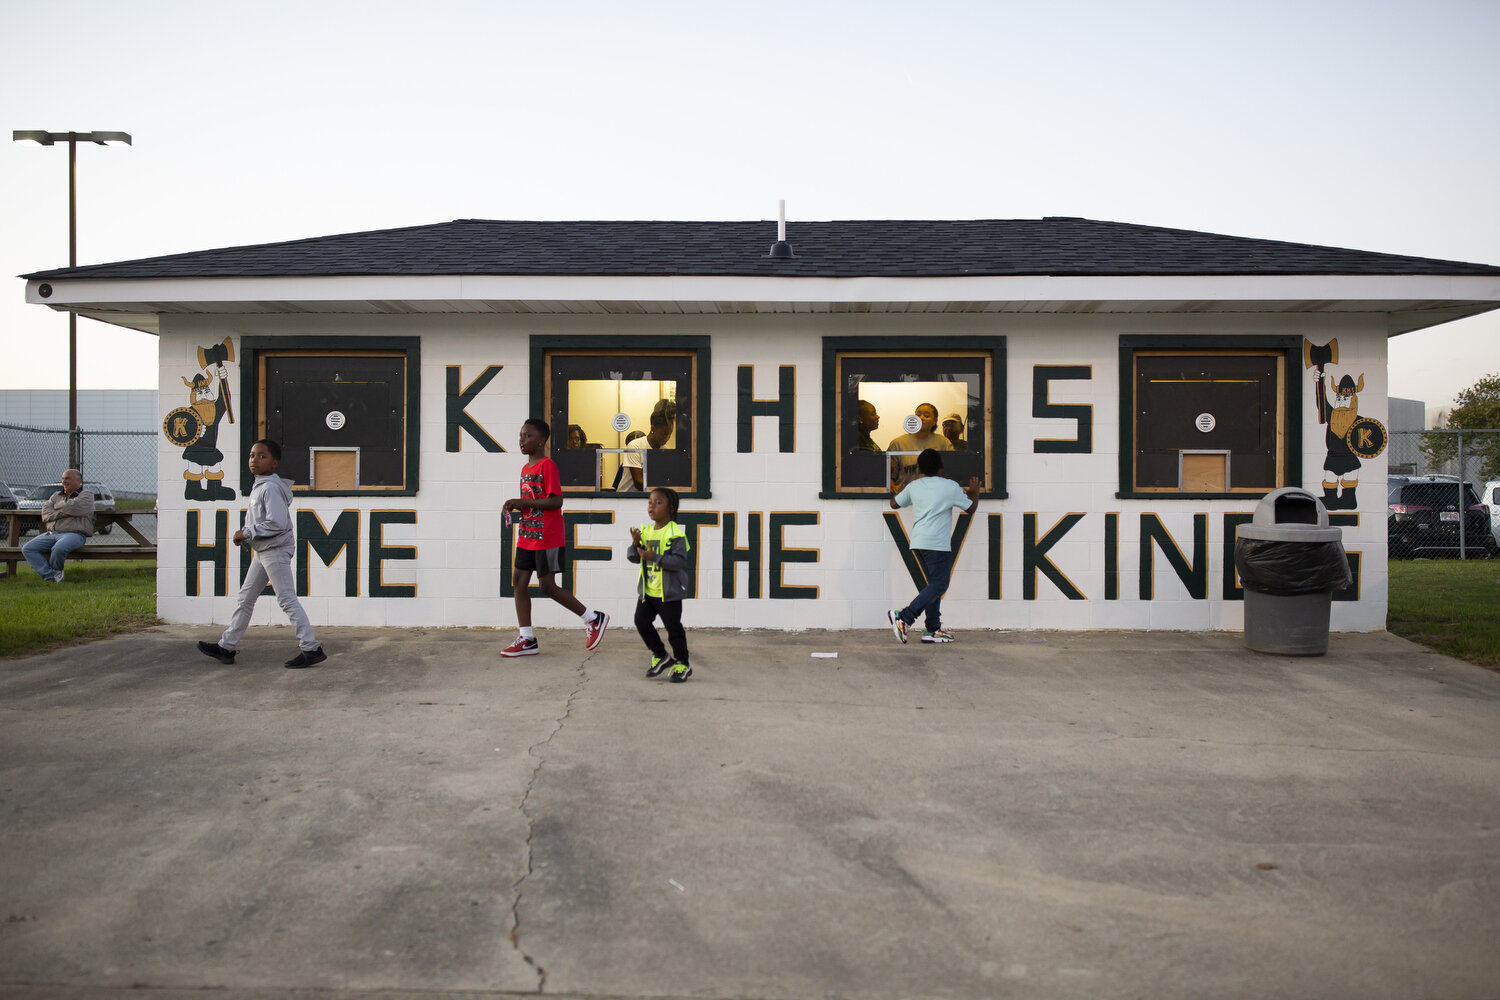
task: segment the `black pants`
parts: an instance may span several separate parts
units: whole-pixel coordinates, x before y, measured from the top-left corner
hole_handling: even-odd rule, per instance
[[[690,662],[685,632],[681,623],[682,601],[667,601],[651,596],[643,596],[638,601],[634,621],[641,638],[654,656],[665,657],[666,651],[659,634],[653,623],[658,615],[666,629],[673,656],[684,665]]]

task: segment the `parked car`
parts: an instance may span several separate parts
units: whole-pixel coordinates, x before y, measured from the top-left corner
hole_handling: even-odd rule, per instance
[[[1388,555],[1393,558],[1459,554],[1461,533],[1465,555],[1490,558],[1500,553],[1500,543],[1492,531],[1489,509],[1481,502],[1472,484],[1444,476],[1393,476],[1388,478]]]
[[[41,509],[45,501],[62,489],[61,482],[36,486],[22,499],[17,502],[17,509],[21,511],[37,511]],[[82,487],[94,495],[96,511],[116,509],[116,502],[112,493],[101,484],[85,481]],[[22,533],[36,529],[38,524],[35,520],[22,523]],[[109,534],[113,528],[112,523],[99,527],[99,534]]]
[[[17,492],[18,488],[14,488],[0,480],[0,510],[11,510],[16,509],[21,494]]]
[[[1500,544],[1500,480],[1492,480],[1485,483],[1481,501],[1488,507],[1492,534],[1498,544]]]

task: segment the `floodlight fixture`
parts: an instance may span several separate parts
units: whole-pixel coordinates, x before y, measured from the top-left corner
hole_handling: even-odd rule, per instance
[[[132,137],[129,133],[114,131],[69,132],[56,133],[37,130],[13,130],[13,141],[34,141],[44,145],[52,145],[58,142],[91,142],[102,145],[111,142],[121,142],[128,145],[132,144]]]

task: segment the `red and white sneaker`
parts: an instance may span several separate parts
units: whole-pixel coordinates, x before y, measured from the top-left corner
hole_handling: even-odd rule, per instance
[[[535,638],[526,638],[518,636],[514,642],[499,653],[501,657],[516,657],[530,655],[536,655],[540,650]]]
[[[596,611],[593,618],[586,626],[586,650],[593,650],[602,642],[609,620],[608,614],[601,611]]]

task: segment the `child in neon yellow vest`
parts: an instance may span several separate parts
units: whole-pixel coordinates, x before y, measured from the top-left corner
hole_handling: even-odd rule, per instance
[[[639,599],[635,614],[635,626],[652,655],[647,677],[655,677],[670,668],[670,681],[683,683],[692,675],[685,633],[681,623],[683,599],[689,596],[690,582],[687,570],[689,545],[684,530],[675,521],[679,501],[675,490],[657,486],[649,493],[647,508],[651,523],[631,528],[633,544],[626,557],[641,564],[637,585]],[[653,622],[659,615],[666,629],[672,652],[668,653]]]

